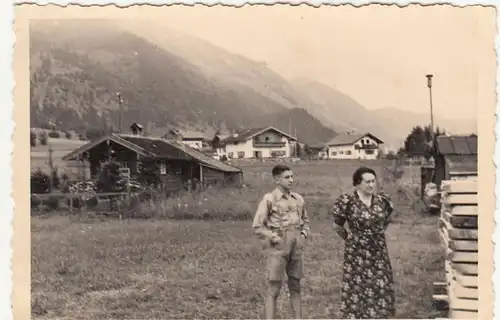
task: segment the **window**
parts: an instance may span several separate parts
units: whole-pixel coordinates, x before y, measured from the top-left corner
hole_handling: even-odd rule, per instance
[[[228,158],[233,158],[233,152],[229,152],[228,154]]]
[[[352,153],[350,150],[348,151],[346,151],[346,155],[351,155]]]
[[[128,168],[128,162],[126,161],[120,161],[119,164],[120,168]]]
[[[265,142],[269,142],[270,140],[270,138],[269,137],[265,137]]]
[[[281,157],[286,155],[286,152],[284,151],[271,151],[270,154],[272,157]]]
[[[164,160],[161,160],[159,165],[160,167],[160,174],[163,175],[167,174],[166,163]]]
[[[365,153],[369,155],[373,155],[374,154],[374,150],[372,149],[369,149],[365,150]]]
[[[337,152],[336,151],[332,151],[331,154],[332,156],[336,156],[337,154]]]
[[[343,155],[345,153],[342,151],[340,151],[339,154]]]
[[[240,151],[239,153],[238,151],[238,158],[244,158],[245,156],[245,152],[244,151]]]

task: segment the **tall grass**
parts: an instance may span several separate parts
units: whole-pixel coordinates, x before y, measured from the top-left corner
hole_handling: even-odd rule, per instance
[[[124,216],[157,219],[216,220],[247,220],[252,218],[258,203],[265,193],[271,191],[276,186],[270,172],[273,164],[244,167],[245,179],[245,185],[241,188],[210,187],[201,191],[190,193],[185,192],[173,197],[168,198],[159,193],[152,194],[149,200],[141,201],[137,198],[131,200]],[[366,164],[359,162],[333,162],[316,166],[309,164],[299,164],[292,166],[295,176],[294,191],[302,195],[306,201],[308,211],[312,218],[325,219],[329,218],[329,209],[334,200],[342,193],[352,189],[352,174],[358,165],[368,165],[374,168],[379,175],[380,187],[392,196],[397,205],[404,211],[414,210],[419,201],[419,186],[401,178],[391,180],[383,177],[385,171],[383,162],[373,162]]]

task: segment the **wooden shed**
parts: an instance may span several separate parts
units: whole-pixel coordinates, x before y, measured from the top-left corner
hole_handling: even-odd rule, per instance
[[[433,158],[434,158],[434,166],[425,166],[421,167],[421,176],[422,192],[427,182],[434,182],[440,189],[442,181],[449,180],[477,179],[477,173],[478,162],[477,151],[477,135],[456,135],[450,136],[446,135],[436,136],[434,146],[435,146]]]
[[[139,174],[139,164],[142,158],[152,158],[157,160],[159,166],[162,183],[164,188],[173,190],[178,189],[190,182],[197,181],[204,185],[214,184],[233,185],[241,185],[243,181],[243,174],[241,169],[223,162],[216,160],[205,154],[178,141],[143,136],[137,131],[132,134],[111,134],[81,146],[63,157],[63,161],[88,161],[90,165],[91,177],[95,177],[99,174],[103,163],[111,159],[119,163],[121,168],[127,168],[132,179]]]

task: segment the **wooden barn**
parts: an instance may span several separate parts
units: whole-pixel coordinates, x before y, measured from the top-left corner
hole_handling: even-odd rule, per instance
[[[457,135],[450,136],[444,135],[435,137],[435,143],[434,166],[425,166],[421,167],[421,174],[422,192],[427,182],[433,182],[440,188],[443,180],[452,180],[473,179],[477,178],[477,169],[478,165],[477,150],[477,135],[467,135],[469,136]]]
[[[139,174],[139,165],[142,157],[157,159],[163,186],[169,189],[179,188],[189,182],[198,181],[204,185],[217,184],[240,186],[243,182],[243,174],[241,169],[215,159],[201,152],[178,141],[165,139],[157,137],[149,137],[141,135],[142,130],[138,125],[132,124],[132,134],[110,134],[88,143],[80,147],[63,157],[63,161],[87,161],[89,165],[91,178],[95,178],[99,173],[104,162],[113,160],[120,164],[120,168],[128,168],[132,180]]]

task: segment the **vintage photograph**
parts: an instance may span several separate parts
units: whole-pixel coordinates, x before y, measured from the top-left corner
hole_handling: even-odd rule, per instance
[[[31,314],[34,319],[350,319],[434,318],[475,319],[493,307],[479,300],[479,211],[487,225],[494,213],[479,208],[480,175],[489,174],[479,166],[482,130],[491,130],[479,114],[494,111],[496,10],[487,7],[419,6],[264,6],[196,6],[76,7],[58,8],[46,5],[28,19],[29,79],[31,274]],[[481,299],[492,299],[489,284]],[[490,230],[480,234],[490,240]]]

